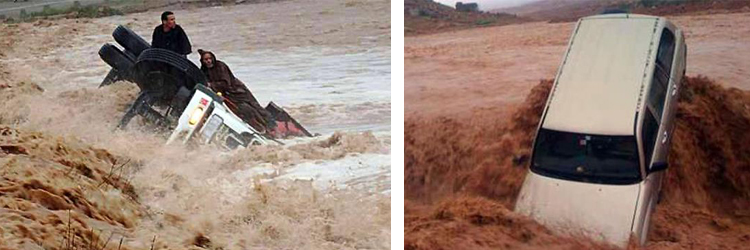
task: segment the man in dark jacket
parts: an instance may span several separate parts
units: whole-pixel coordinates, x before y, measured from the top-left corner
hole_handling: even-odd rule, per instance
[[[162,24],[155,28],[152,37],[151,48],[158,48],[170,50],[178,54],[185,56],[191,53],[191,44],[185,32],[180,26],[176,24],[174,12],[164,11],[161,16]]]
[[[229,102],[227,106],[244,121],[260,132],[263,133],[268,132],[275,126],[270,113],[259,104],[257,100],[245,84],[235,77],[227,65],[221,61],[216,60],[215,55],[211,52],[198,49],[198,52],[201,56],[201,69],[206,76],[208,81],[209,87],[215,91],[221,93]]]

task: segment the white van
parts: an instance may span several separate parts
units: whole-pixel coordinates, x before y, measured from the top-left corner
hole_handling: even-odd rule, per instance
[[[534,141],[530,167],[517,201],[516,210],[559,232],[584,235],[620,246],[627,246],[631,233],[641,246],[646,242],[651,216],[659,199],[661,183],[667,168],[667,155],[675,116],[681,81],[685,73],[686,47],[682,31],[662,17],[628,14],[609,14],[582,18],[578,22],[548,98]]]

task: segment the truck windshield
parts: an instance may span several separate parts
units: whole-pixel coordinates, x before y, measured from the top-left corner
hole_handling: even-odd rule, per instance
[[[613,136],[575,133],[551,130],[542,128],[537,135],[533,155],[531,170],[535,173],[550,177],[582,182],[623,185],[637,183],[640,179],[639,157],[637,152],[636,140],[634,136]]]

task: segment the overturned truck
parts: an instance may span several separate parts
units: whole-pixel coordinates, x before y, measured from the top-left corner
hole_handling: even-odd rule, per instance
[[[221,95],[208,88],[206,77],[200,69],[185,57],[168,50],[150,47],[149,43],[129,29],[123,26],[118,26],[113,33],[114,40],[124,49],[122,50],[112,44],[104,44],[99,51],[100,58],[112,67],[100,85],[100,88],[121,80],[134,82],[141,91],[123,116],[117,127],[123,130],[135,116],[141,116],[148,122],[173,131],[167,143],[178,141],[187,143],[191,141],[206,144],[216,144],[226,149],[232,149],[254,145],[265,144],[278,138],[298,136],[312,136],[308,131],[279,106],[271,102],[265,107],[272,115],[276,125],[267,131],[258,131],[246,123],[230,110]]]

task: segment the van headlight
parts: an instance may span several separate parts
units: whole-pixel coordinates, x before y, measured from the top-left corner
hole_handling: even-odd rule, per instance
[[[202,118],[204,114],[204,110],[203,107],[197,107],[192,113],[190,116],[189,120],[189,124],[193,126],[197,124]]]

